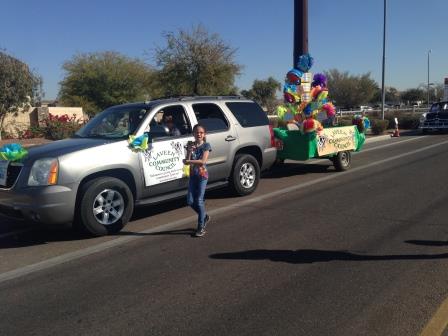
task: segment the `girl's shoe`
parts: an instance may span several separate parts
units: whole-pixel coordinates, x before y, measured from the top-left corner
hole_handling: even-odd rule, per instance
[[[195,236],[198,237],[203,237],[206,233],[206,232],[204,228],[203,229],[196,231]]]

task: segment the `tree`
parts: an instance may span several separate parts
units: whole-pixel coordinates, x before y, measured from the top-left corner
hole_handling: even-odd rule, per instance
[[[412,89],[408,89],[401,93],[401,99],[404,101],[408,104],[409,104],[420,101],[426,101],[427,98],[426,94],[426,90],[423,90],[419,88],[410,88]]]
[[[272,77],[270,77],[266,80],[254,80],[251,90],[242,90],[241,93],[242,95],[255,101],[264,108],[265,108],[270,112],[272,112],[277,104],[276,92],[281,89],[281,83],[276,80]]]
[[[242,67],[234,62],[234,57],[236,50],[232,48],[221,40],[218,34],[210,34],[202,25],[193,27],[191,32],[180,29],[177,33],[169,32],[163,35],[166,40],[166,46],[156,48],[155,53],[156,66],[160,69],[158,76],[158,86],[160,87],[162,95],[167,96],[190,95],[222,95],[235,94],[236,90],[234,84],[235,76],[239,74]]]
[[[385,87],[385,103],[392,104],[397,104],[400,102],[401,96],[399,91],[394,87]],[[378,89],[375,93],[370,102],[376,104],[382,102],[382,90],[383,89],[379,88]]]
[[[1,51],[0,52],[0,140],[4,121],[7,114],[12,113],[26,112],[30,106],[40,99],[42,94],[42,79],[31,71],[28,65],[17,59]]]
[[[114,51],[79,54],[63,64],[63,68],[66,73],[65,78],[61,81],[60,86],[59,98],[64,105],[81,106],[87,114],[92,115],[110,106],[140,100],[148,99],[154,91],[152,86],[155,72],[152,68],[139,59],[134,58],[130,58]]]
[[[444,89],[444,85],[441,83],[430,83],[429,88],[429,101],[430,105],[433,102],[443,99]],[[420,84],[418,88],[424,92],[424,99],[421,99],[426,101],[428,98],[428,88],[427,84]]]
[[[324,73],[327,76],[330,96],[330,99],[334,101],[337,106],[347,108],[352,108],[356,106],[364,105],[372,99],[378,89],[378,85],[374,80],[370,78],[370,73],[368,73],[356,76],[351,75],[347,72],[340,72],[336,69],[332,69]]]

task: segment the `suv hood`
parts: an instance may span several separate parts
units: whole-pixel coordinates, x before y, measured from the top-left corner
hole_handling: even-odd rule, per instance
[[[42,145],[29,148],[28,151],[28,155],[24,161],[25,164],[31,161],[33,162],[38,159],[48,157],[57,157],[77,151],[89,148],[100,146],[119,141],[123,141],[122,139],[118,140],[95,139],[89,138],[74,138],[70,139],[65,139]]]

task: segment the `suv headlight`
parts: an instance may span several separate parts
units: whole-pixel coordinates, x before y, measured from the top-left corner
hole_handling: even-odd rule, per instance
[[[28,186],[42,186],[53,185],[57,184],[59,167],[58,160],[54,158],[47,158],[41,159],[35,161],[31,169],[28,181]]]
[[[424,122],[426,119],[426,113],[423,113],[420,118],[420,122]]]

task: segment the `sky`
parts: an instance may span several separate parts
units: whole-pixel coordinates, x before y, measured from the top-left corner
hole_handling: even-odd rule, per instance
[[[156,47],[165,45],[164,32],[174,32],[201,24],[211,33],[216,33],[230,46],[236,49],[235,62],[243,66],[242,74],[235,79],[238,89],[249,89],[255,79],[263,80],[271,76],[283,83],[286,72],[293,67],[293,0],[267,0],[263,1],[245,0],[207,1],[203,0],[125,0],[0,0],[0,49],[28,64],[35,72],[42,76],[46,99],[55,99],[59,91],[59,83],[65,76],[61,65],[80,53],[116,51],[127,56],[144,59],[147,63],[155,65],[153,55]],[[334,69],[356,75],[371,72],[371,76],[381,87],[383,42],[383,0],[308,0],[309,51],[315,61],[311,72],[316,73]],[[448,0],[387,0],[385,85],[402,90],[427,84],[429,54],[429,67],[430,82],[441,83],[448,74],[448,30],[445,26]]]

